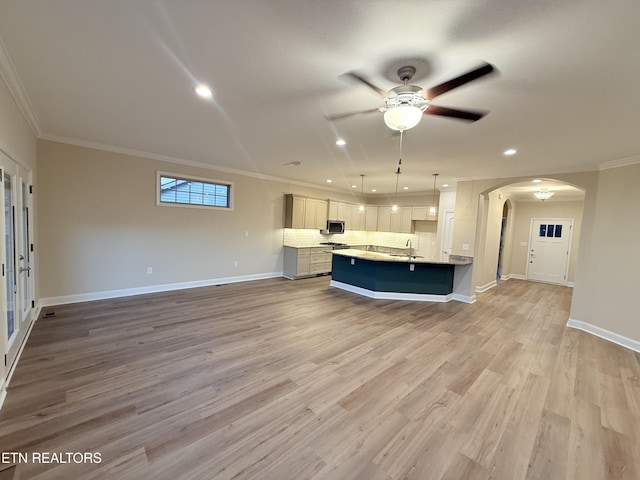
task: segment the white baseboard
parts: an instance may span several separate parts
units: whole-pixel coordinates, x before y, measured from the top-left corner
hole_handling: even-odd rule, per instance
[[[509,273],[511,274],[501,276],[501,280],[517,279],[520,280],[526,280],[526,276],[521,274]]]
[[[468,296],[455,293],[453,293],[453,295],[452,299],[459,302],[471,304],[476,302],[476,296],[474,295]]]
[[[570,318],[567,323],[567,326],[573,328],[584,331],[634,351],[640,353],[640,341],[634,340],[616,333],[588,323]]]
[[[283,272],[270,272],[270,273],[246,275],[231,277],[226,277],[196,281],[138,287],[133,288],[86,293],[52,297],[41,298],[38,303],[40,308],[50,306],[91,301],[146,294],[217,285],[258,280],[282,277]]]
[[[475,291],[478,293],[482,293],[496,286],[498,281],[494,280],[482,286],[476,286]]]
[[[574,282],[567,282],[566,285],[567,287],[574,288],[574,284],[575,286]]]
[[[455,299],[453,294],[444,295],[389,292],[382,292],[374,291],[337,281],[331,280],[330,282],[330,286],[371,298],[377,299],[398,300],[418,301],[441,302],[448,302]]]

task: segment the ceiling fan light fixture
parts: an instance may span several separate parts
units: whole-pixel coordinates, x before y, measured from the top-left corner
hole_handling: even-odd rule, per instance
[[[420,121],[423,115],[423,111],[419,108],[411,105],[401,105],[387,109],[384,113],[384,120],[386,125],[393,130],[402,131],[410,129],[416,126]]]

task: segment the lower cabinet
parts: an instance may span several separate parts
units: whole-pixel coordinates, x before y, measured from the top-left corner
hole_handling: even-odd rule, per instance
[[[284,253],[283,276],[287,278],[292,279],[331,273],[332,253],[325,247],[313,247],[299,248],[284,246]]]

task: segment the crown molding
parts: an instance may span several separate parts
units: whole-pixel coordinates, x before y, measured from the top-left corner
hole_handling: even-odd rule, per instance
[[[0,75],[6,84],[10,92],[35,136],[38,137],[42,134],[37,117],[25,92],[25,90],[6,49],[0,38]]]
[[[621,159],[608,161],[599,164],[599,170],[604,170],[623,167],[632,165],[640,163],[640,154],[635,156],[629,157]]]
[[[42,134],[38,138],[42,140],[72,145],[97,150],[104,151],[126,155],[134,157],[143,158],[175,164],[199,168],[253,178],[287,184],[291,184],[308,188],[334,192],[344,194],[344,191],[336,188],[328,188],[322,185],[318,185],[286,178],[267,175],[263,174],[224,167],[196,161],[128,148],[94,142],[68,137],[49,134]]]

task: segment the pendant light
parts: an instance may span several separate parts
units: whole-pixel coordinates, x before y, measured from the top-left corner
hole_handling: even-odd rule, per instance
[[[437,176],[440,174],[436,173],[433,173],[435,174],[432,174],[434,178],[433,182],[432,203],[432,204],[429,209],[429,216],[436,216],[437,214],[437,207],[435,203],[435,198],[436,182]]]
[[[400,130],[400,135],[399,156],[399,160],[397,169],[396,174],[396,183],[395,190],[394,203],[391,209],[391,213],[398,213],[397,197],[399,177],[401,173],[402,152],[403,140],[403,130]]]
[[[397,196],[398,187],[399,175],[401,174],[400,167],[398,167],[396,173],[395,171],[396,177],[396,183],[395,192],[394,203],[391,209],[391,213],[398,213]]]
[[[363,200],[364,180],[365,174],[360,174],[361,178],[361,200],[360,198],[361,203],[360,204],[358,210],[360,214],[364,214],[366,209],[365,210],[365,206],[362,202],[363,202]]]

